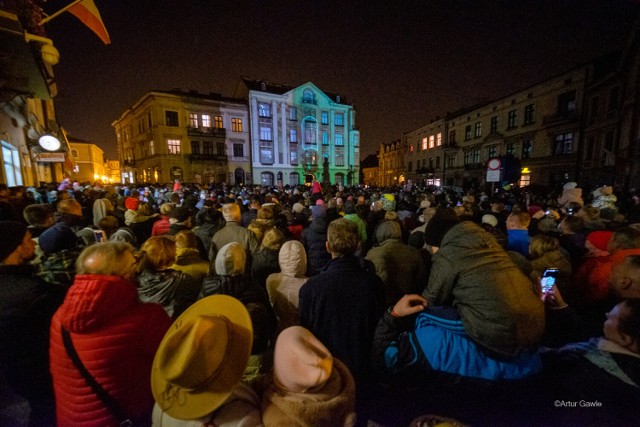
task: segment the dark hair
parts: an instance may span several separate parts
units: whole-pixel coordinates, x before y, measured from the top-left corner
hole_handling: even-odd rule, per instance
[[[618,321],[619,323],[619,328],[620,332],[627,334],[633,339],[638,346],[640,346],[640,299],[636,298],[637,299],[628,299],[624,302],[628,309],[627,315],[620,317]]]
[[[23,212],[23,216],[27,223],[32,226],[36,226],[44,224],[47,220],[49,218],[53,216],[53,212],[50,205],[46,204],[33,204],[26,207]]]
[[[577,216],[568,216],[564,218],[563,222],[569,231],[573,233],[576,233],[580,231],[584,228],[584,221],[581,217]]]

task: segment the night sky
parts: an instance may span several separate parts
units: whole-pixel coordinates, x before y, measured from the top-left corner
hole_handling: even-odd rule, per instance
[[[361,132],[362,158],[376,151],[379,144],[401,138],[403,134],[429,123],[433,118],[488,98],[498,98],[527,87],[623,45],[635,17],[637,2],[632,0],[488,0],[360,1],[134,0],[95,0],[113,42],[107,47],[70,13],[65,13],[44,26],[61,54],[60,62],[54,69],[59,92],[56,101],[59,122],[74,137],[99,144],[110,158],[116,158],[115,137],[111,123],[149,90],[191,89],[232,96],[241,76],[294,86],[310,81],[321,89],[341,95],[357,109],[356,122]],[[45,9],[50,14],[71,0],[48,0]]]

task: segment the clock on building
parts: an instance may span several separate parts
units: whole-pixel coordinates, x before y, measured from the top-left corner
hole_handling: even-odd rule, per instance
[[[39,138],[38,143],[42,148],[48,151],[54,151],[58,150],[61,146],[59,139],[51,135],[44,135]]]

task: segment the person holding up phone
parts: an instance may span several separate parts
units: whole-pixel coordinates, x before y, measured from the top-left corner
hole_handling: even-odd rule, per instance
[[[543,277],[543,282],[546,283],[553,279],[553,282],[549,288],[554,284],[558,284],[561,290],[565,292],[568,287],[572,272],[572,267],[570,262],[564,254],[560,250],[560,244],[557,238],[542,234],[538,234],[532,238],[529,248],[529,254],[534,275],[538,277]],[[553,269],[552,272],[547,272],[548,269]],[[553,278],[548,274],[552,273]]]

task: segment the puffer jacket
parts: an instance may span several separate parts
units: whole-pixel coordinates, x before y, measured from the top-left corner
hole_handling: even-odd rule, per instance
[[[307,276],[310,277],[319,273],[327,264],[331,259],[331,254],[327,252],[326,247],[328,222],[324,217],[315,217],[308,228],[303,230],[301,238],[301,242],[306,250],[308,263],[307,268]]]
[[[201,286],[192,276],[177,270],[168,269],[160,271],[150,271],[146,270],[141,273],[138,278],[139,285],[138,292],[141,301],[146,302],[159,304],[164,308],[168,315],[175,319],[187,308],[197,300]]]
[[[291,326],[299,324],[299,291],[302,286],[308,279],[305,275],[307,264],[307,256],[303,245],[297,241],[288,241],[283,244],[280,250],[278,257],[281,272],[269,275],[266,282],[267,293],[271,304],[279,321],[279,329],[281,330]]]
[[[534,292],[532,282],[521,272],[508,255],[498,244],[493,236],[474,223],[466,221],[456,225],[446,233],[439,249],[433,256],[429,283],[423,294],[431,305],[453,306],[458,310],[467,334],[477,343],[492,354],[504,357],[514,357],[522,351],[535,349],[540,342],[544,328],[544,308],[541,299]]]
[[[155,304],[144,304],[139,301],[136,287],[131,281],[115,276],[89,275],[77,275],[74,284],[68,292],[65,300],[52,319],[50,334],[50,368],[53,379],[56,402],[57,425],[61,427],[71,426],[96,427],[119,425],[114,418],[88,385],[69,357],[62,342],[61,326],[69,330],[73,344],[82,362],[96,380],[119,405],[125,415],[137,420],[148,420],[154,403],[149,380],[152,362],[159,344],[170,325],[170,319],[161,307]]]

